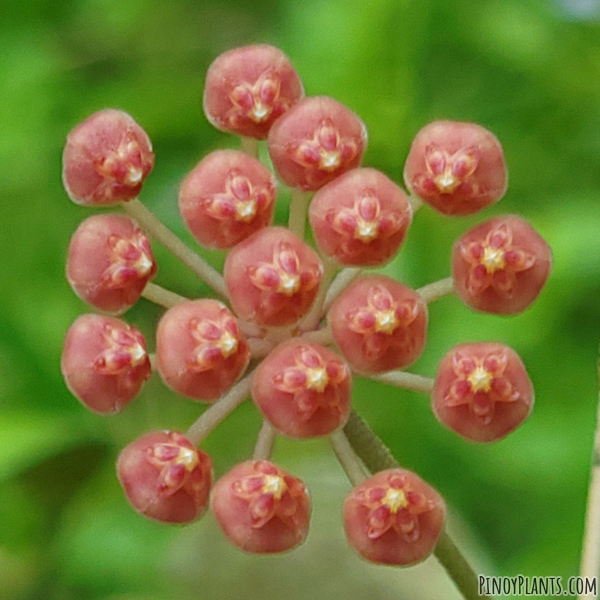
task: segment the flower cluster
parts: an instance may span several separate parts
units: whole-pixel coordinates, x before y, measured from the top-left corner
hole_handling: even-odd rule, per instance
[[[453,292],[472,310],[505,315],[521,313],[537,298],[549,275],[552,261],[549,246],[524,219],[511,215],[492,218],[467,231],[456,241],[452,255],[452,277],[416,290],[380,274],[363,274],[363,268],[384,266],[400,251],[417,210],[425,203],[445,216],[471,215],[502,199],[508,183],[502,147],[493,134],[477,124],[440,121],[425,126],[416,136],[405,164],[404,181],[410,195],[382,172],[360,166],[367,142],[366,126],[354,112],[328,96],[305,97],[301,80],[287,57],[272,46],[258,45],[231,50],[216,59],[207,73],[204,100],[205,115],[215,127],[241,137],[244,151],[218,150],[203,158],[181,183],[178,209],[191,234],[201,245],[228,251],[223,276],[215,271],[152,215],[136,198],[155,161],[149,137],[129,115],[116,110],[99,111],[69,134],[64,154],[63,180],[70,199],[85,206],[120,206],[128,215],[106,213],[86,219],[72,236],[67,263],[67,279],[80,298],[106,315],[81,315],[67,332],[61,366],[68,387],[85,406],[101,415],[120,412],[136,397],[154,370],[174,392],[211,405],[186,432],[149,432],[123,449],[117,463],[118,476],[130,504],[145,517],[168,523],[187,523],[200,517],[209,506],[226,536],[245,552],[270,553],[289,550],[305,540],[310,521],[310,501],[305,483],[269,460],[276,434],[300,439],[327,436],[355,486],[344,503],[344,524],[349,544],[369,561],[406,566],[424,560],[434,549],[443,529],[446,510],[442,497],[415,474],[400,467],[368,476],[343,429],[351,415],[352,374],[430,393],[433,413],[443,425],[471,442],[491,442],[503,438],[525,421],[534,403],[533,386],[517,353],[498,342],[462,343],[441,359],[435,380],[402,371],[419,357],[426,346],[429,302]],[[252,460],[241,463],[213,484],[212,460],[198,447],[204,438],[249,395],[265,419]],[[185,299],[152,283],[157,267],[147,235],[168,247],[215,290],[220,299]],[[117,317],[143,296],[167,307],[156,330],[155,354],[150,355],[143,334]],[[272,226],[279,182],[258,159],[258,140],[265,140],[277,177],[293,190],[288,228]],[[309,220],[317,248],[304,239]]]

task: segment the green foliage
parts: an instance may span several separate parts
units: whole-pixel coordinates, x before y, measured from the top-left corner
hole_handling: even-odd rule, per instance
[[[569,21],[557,4],[527,0],[386,0],[332,1],[172,0],[168,2],[101,0],[7,0],[0,28],[1,207],[0,212],[0,483],[0,578],[6,599],[81,600],[150,600],[235,597],[408,598],[454,596],[435,564],[400,572],[362,565],[344,546],[339,512],[346,486],[323,441],[301,444],[281,441],[276,456],[304,477],[314,492],[315,528],[299,554],[262,560],[238,554],[224,545],[209,518],[183,532],[143,521],[125,504],[112,469],[118,449],[149,427],[185,427],[197,414],[199,406],[175,397],[154,380],[133,406],[109,420],[87,414],[63,386],[59,366],[63,335],[72,320],[87,309],[71,292],[63,276],[68,237],[88,212],[69,203],[60,183],[60,158],[66,133],[90,112],[110,105],[127,110],[147,129],[154,142],[158,160],[142,198],[171,227],[193,244],[176,212],[178,182],[207,151],[238,142],[210,128],[201,111],[202,80],[209,62],[227,47],[266,40],[283,48],[299,69],[308,93],[333,95],[362,115],[370,131],[370,144],[365,161],[399,181],[411,138],[428,121],[439,118],[472,120],[492,129],[503,142],[511,175],[509,193],[499,204],[474,218],[449,220],[424,209],[417,217],[401,256],[384,271],[415,287],[448,275],[452,241],[470,225],[495,214],[514,212],[528,218],[553,247],[556,269],[540,300],[525,314],[509,319],[473,314],[452,297],[432,306],[429,347],[412,371],[433,376],[438,359],[455,343],[496,338],[514,347],[522,355],[536,387],[537,405],[528,424],[496,446],[471,446],[436,424],[425,397],[365,381],[357,382],[353,402],[404,465],[419,472],[447,497],[475,563],[487,573],[572,576],[577,569],[597,393],[596,368],[600,315],[600,28],[598,23]],[[245,406],[207,441],[219,473],[249,453],[260,422],[252,406]],[[207,295],[209,290],[160,248],[158,282],[185,295]],[[144,302],[128,313],[131,321],[150,334],[161,312]],[[224,259],[219,253],[201,251],[217,267]],[[432,587],[423,588],[418,574],[425,571]],[[284,199],[276,218],[286,219]]]

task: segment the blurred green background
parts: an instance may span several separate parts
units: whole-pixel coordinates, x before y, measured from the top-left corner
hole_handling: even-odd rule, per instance
[[[517,213],[529,219],[554,248],[555,270],[539,301],[520,317],[501,318],[471,313],[453,296],[431,306],[429,348],[411,371],[433,376],[438,360],[451,346],[464,341],[498,339],[514,347],[525,361],[537,391],[536,411],[524,426],[499,444],[473,447],[437,424],[425,397],[361,380],[355,384],[354,403],[405,466],[418,472],[444,494],[453,510],[451,526],[477,568],[485,574],[571,576],[577,574],[597,392],[596,364],[600,325],[600,37],[596,0],[356,0],[352,5],[346,0],[156,0],[3,0],[0,31],[0,389],[0,596],[9,600],[169,600],[241,598],[329,599],[456,598],[455,592],[434,558],[408,571],[371,566],[360,561],[345,545],[339,511],[348,486],[325,441],[278,442],[274,458],[306,480],[314,499],[314,523],[305,546],[287,556],[258,558],[243,555],[225,543],[210,516],[186,529],[164,527],[139,518],[125,502],[113,471],[117,451],[139,434],[153,428],[185,428],[203,408],[169,393],[155,377],[125,412],[109,419],[88,414],[64,387],[59,368],[62,339],[71,322],[87,309],[70,290],[63,275],[69,235],[89,212],[70,203],[60,184],[61,153],[67,131],[95,110],[113,106],[130,112],[152,136],[158,160],[141,198],[192,245],[175,208],[179,181],[206,152],[238,142],[210,127],[201,112],[201,93],[205,69],[221,51],[262,40],[281,47],[294,60],[309,94],[328,94],[351,106],[367,123],[371,141],[364,161],[399,181],[412,136],[427,122],[440,118],[476,121],[493,130],[503,143],[510,172],[509,192],[499,204],[472,218],[449,220],[425,208],[418,215],[399,258],[384,271],[415,287],[448,275],[452,240],[472,225],[497,213]],[[249,455],[261,420],[248,402],[206,441],[218,474]],[[156,244],[160,268],[156,282],[188,296],[206,295],[209,291]],[[161,311],[143,300],[126,317],[150,336]],[[285,220],[288,196],[283,192],[276,217]],[[204,253],[218,267],[223,256]]]

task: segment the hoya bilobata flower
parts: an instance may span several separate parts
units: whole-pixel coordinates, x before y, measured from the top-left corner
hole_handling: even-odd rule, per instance
[[[340,264],[352,266],[380,266],[388,262],[397,254],[412,222],[412,211],[405,193],[387,177],[374,169],[362,168],[352,170],[336,179],[319,190],[313,199],[310,209],[310,220],[318,246],[327,255],[333,258]]]
[[[472,214],[499,200],[504,195],[507,185],[507,175],[502,147],[495,136],[489,131],[477,124],[448,121],[437,121],[427,125],[418,133],[413,142],[404,168],[404,180],[409,190],[442,214],[453,216],[460,216]]]
[[[118,319],[101,315],[87,314],[79,317],[71,326],[66,335],[61,362],[62,372],[69,389],[82,403],[95,412],[105,414],[113,414],[119,412],[136,397],[151,374],[151,367],[144,337],[137,329]]]
[[[154,160],[151,143],[146,133],[127,113],[113,109],[107,109],[93,114],[69,133],[63,155],[63,181],[68,195],[75,203],[90,206],[99,206],[110,205],[133,199],[140,193],[144,181],[153,168]]]
[[[404,566],[411,565],[421,562],[431,554],[443,527],[446,511],[444,502],[437,492],[412,472],[402,469],[394,469],[380,472],[365,481],[351,491],[344,504],[344,525],[349,544],[362,556],[371,562]]]
[[[113,214],[105,214],[90,217],[81,224],[71,238],[67,262],[67,278],[73,289],[81,299],[104,312],[118,314],[124,312],[139,299],[146,285],[156,274],[157,266],[147,237],[135,221],[125,216]]]
[[[211,509],[222,530],[230,541],[244,551],[254,553],[276,553],[292,549],[302,543],[308,531],[310,515],[310,502],[307,490],[302,481],[280,468],[270,461],[261,460],[244,462],[236,466],[216,483],[212,494]]]
[[[419,357],[425,346],[427,334],[428,313],[426,304],[418,294],[409,288],[385,276],[370,275],[361,277],[350,286],[336,299],[329,312],[328,318],[336,344],[345,357],[355,369],[367,373],[375,373],[408,366]]]
[[[549,277],[552,267],[552,256],[550,248],[543,238],[524,220],[516,216],[509,215],[495,218],[480,224],[464,234],[455,242],[452,258],[452,270],[457,294],[465,304],[479,311],[500,314],[514,314],[522,312],[536,299]]]
[[[240,317],[267,326],[280,326],[289,325],[295,322],[307,313],[315,298],[322,275],[322,264],[317,254],[304,242],[284,228],[275,227],[261,230],[234,248],[227,257],[225,265],[224,276],[233,308]]]
[[[470,441],[479,442],[495,441],[504,437],[520,425],[532,411],[534,400],[533,386],[519,356],[510,347],[494,342],[480,342],[460,345],[450,351],[440,362],[432,396],[432,407],[438,419],[445,425]]]
[[[350,409],[351,376],[349,368],[341,358],[330,350],[319,345],[292,339],[273,350],[256,371],[252,391],[252,397],[263,414],[276,429],[291,437],[305,438],[326,435],[344,425],[347,420]]]

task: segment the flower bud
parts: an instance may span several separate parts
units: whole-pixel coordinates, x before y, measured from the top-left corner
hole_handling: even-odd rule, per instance
[[[179,207],[182,217],[191,233],[199,243],[207,247],[223,249],[230,248],[242,241],[258,230],[270,224],[272,220],[277,192],[277,183],[270,171],[257,160],[241,152],[230,150],[222,150],[211,153],[200,162],[185,179],[181,187],[179,197]]]
[[[157,369],[165,384],[175,391],[193,399],[213,401],[227,391],[245,370],[250,358],[248,345],[231,312],[219,301],[208,299],[181,302],[166,312],[158,324],[156,345]]]
[[[72,237],[69,247],[66,272],[68,281],[75,292],[81,299],[102,311],[114,314],[120,314],[136,303],[148,281],[156,275],[157,266],[148,239],[137,223],[128,217],[114,214],[103,214],[90,217],[82,222]]]
[[[387,277],[378,275],[371,275],[359,278],[338,297],[329,311],[328,320],[337,346],[348,361],[355,369],[365,373],[376,373],[405,367],[413,363],[422,353],[426,344],[428,316],[427,306],[420,296],[413,290]]]
[[[319,190],[315,195],[310,206],[310,220],[317,243],[323,252],[341,264],[351,266],[381,266],[390,261],[399,250],[412,220],[412,210],[406,196],[402,190],[381,172],[368,168],[358,168],[345,173]]]
[[[364,124],[356,114],[337,101],[325,96],[317,96],[304,99],[277,121],[270,132],[268,141],[269,151],[273,165],[281,178],[288,186],[308,191],[314,191],[343,173],[359,165],[367,143],[367,132]]]
[[[102,206],[115,204],[135,198],[140,193],[144,180],[153,169],[154,159],[151,143],[146,133],[127,113],[112,109],[106,109],[93,114],[71,131],[68,136],[63,155],[63,181],[67,193],[74,203],[91,206]]]
[[[476,310],[489,313],[507,315],[520,313],[532,304],[543,288],[550,274],[552,266],[552,256],[550,248],[543,238],[524,220],[516,216],[508,215],[489,220],[473,228],[458,239],[454,245],[452,257],[452,270],[456,293],[465,304]]]
[[[282,326],[292,324],[306,314],[316,297],[323,270],[319,257],[307,244],[286,229],[279,227],[269,227],[261,230],[237,246],[228,254],[225,264],[224,275],[232,306],[239,317],[266,326]]]
[[[434,549],[443,527],[446,511],[445,503],[438,493],[415,474],[407,470],[397,468],[377,473],[353,489],[346,499],[344,506],[344,524],[348,542],[362,557],[371,562],[390,565],[407,566],[417,564],[429,556]]]
[[[80,401],[92,411],[103,414],[113,414],[119,412],[136,397],[151,374],[151,365],[146,349],[145,339],[137,329],[118,319],[101,315],[87,314],[81,316],[72,324],[67,333],[62,355],[61,368],[68,388]]]
[[[148,518],[166,523],[179,524],[188,523],[201,517],[208,506],[210,489],[212,481],[212,460],[206,453],[197,449],[183,434],[172,431],[157,431],[142,436],[123,449],[117,461],[117,474],[128,501],[137,512]]]
[[[204,111],[211,124],[221,130],[243,136],[261,140],[266,138],[273,123],[304,96],[302,82],[287,56],[275,47],[263,44],[232,49],[219,56],[210,66],[206,78],[204,96]]]

